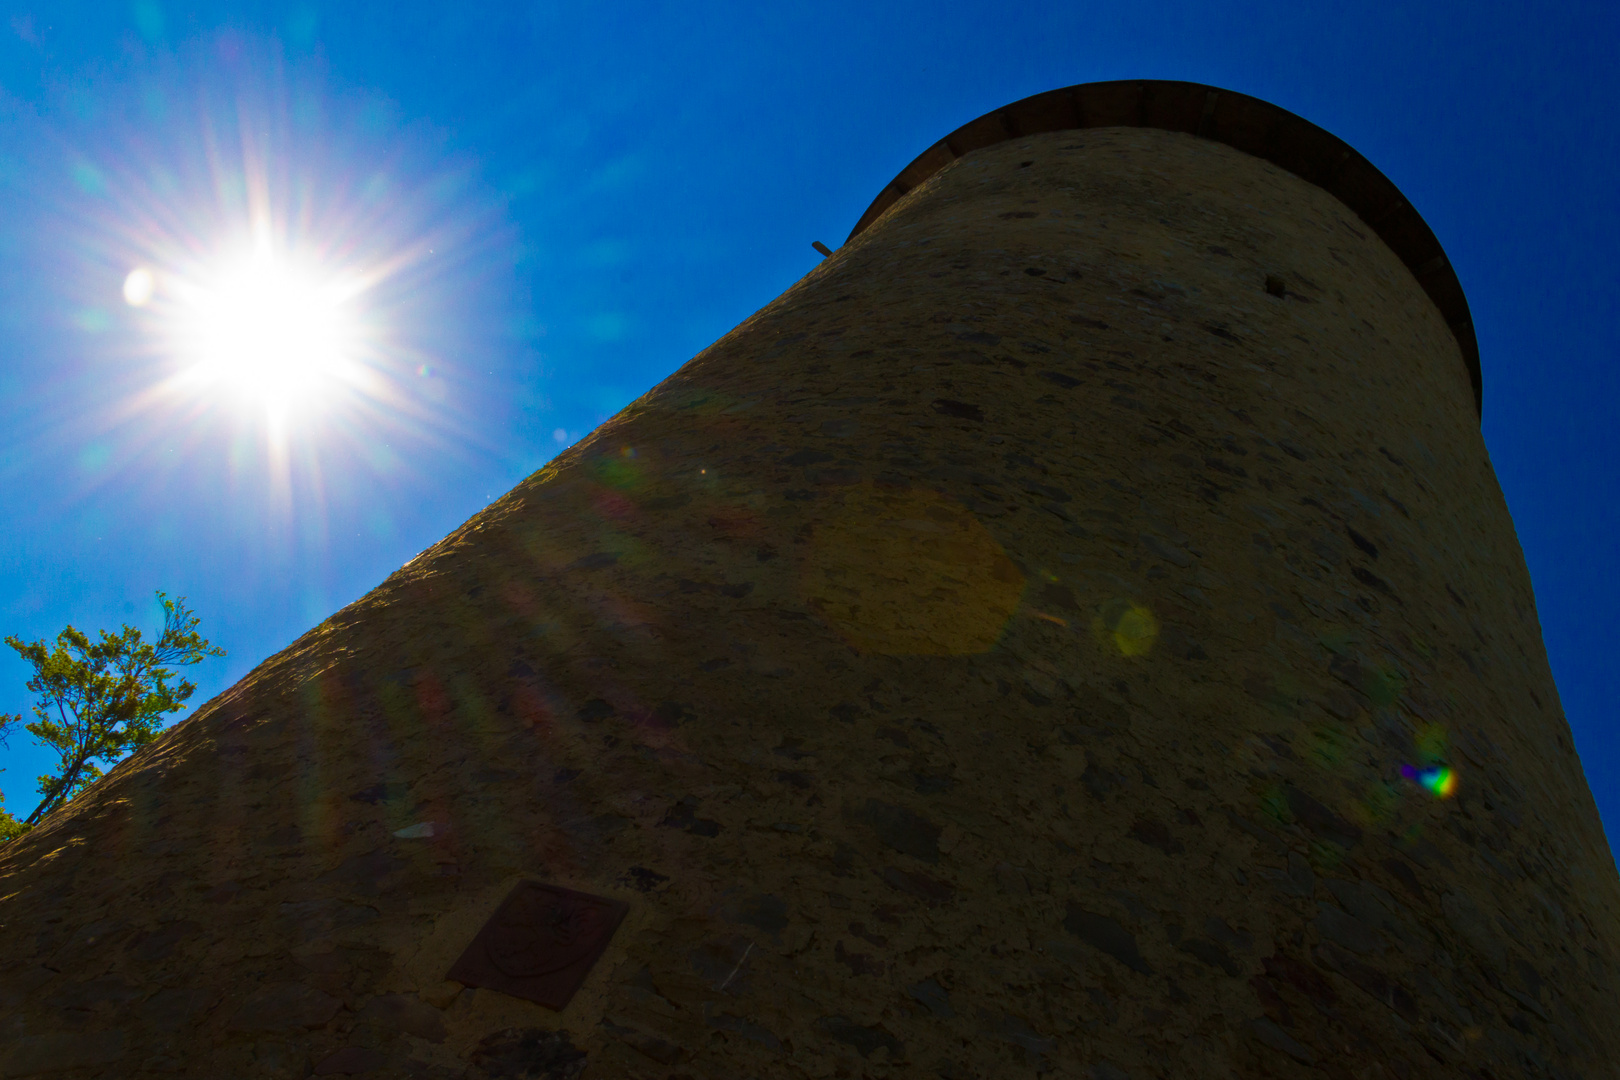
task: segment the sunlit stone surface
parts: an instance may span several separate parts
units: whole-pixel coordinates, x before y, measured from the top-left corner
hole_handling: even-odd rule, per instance
[[[1545,663],[1528,576],[1485,452],[1459,344],[1400,260],[1336,198],[1274,165],[1194,135],[1110,126],[1008,139],[950,165],[782,296],[589,438],[211,704],[0,858],[0,1075],[559,1077],[942,1076],[1457,1078],[1609,1075],[1620,1054],[1619,883]],[[625,902],[629,913],[563,1011],[444,976],[522,879]],[[544,967],[535,932],[515,927],[527,971]]]

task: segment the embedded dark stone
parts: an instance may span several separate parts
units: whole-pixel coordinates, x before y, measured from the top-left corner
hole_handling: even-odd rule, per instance
[[[1362,836],[1362,830],[1348,822],[1319,802],[1289,784],[1284,790],[1290,812],[1304,825],[1323,838],[1349,848],[1358,843]]]
[[[1234,929],[1227,924],[1225,920],[1211,915],[1205,922],[1205,932],[1207,936],[1229,947],[1242,951],[1246,951],[1253,947],[1253,939],[1250,934]]]
[[[1390,857],[1381,861],[1381,864],[1400,885],[1412,896],[1420,901],[1425,899],[1425,893],[1415,873],[1410,866],[1400,859],[1395,857]]]
[[[696,717],[689,705],[680,702],[666,701],[657,706],[653,712],[653,720],[660,726],[668,728],[675,727]],[[753,585],[749,584],[746,588],[751,589]]]
[[[749,962],[754,950],[754,943],[745,936],[740,935],[706,942],[689,952],[688,959],[693,969],[713,990],[741,994],[747,989],[750,974]]]
[[[275,928],[277,932],[301,940],[309,940],[342,930],[360,926],[377,919],[379,915],[377,908],[333,897],[282,903],[276,910]],[[338,884],[362,885],[365,878],[334,882]]]
[[[1324,945],[1319,950],[1318,959],[1323,965],[1342,974],[1353,984],[1373,998],[1391,1009],[1409,1023],[1416,1022],[1419,1018],[1416,1001],[1408,989],[1387,974],[1340,952],[1331,945]]]
[[[778,935],[788,924],[786,903],[780,898],[773,895],[759,894],[742,903],[737,909],[733,921],[747,925],[752,925],[774,936]]]
[[[1387,932],[1397,938],[1406,938],[1410,934],[1399,914],[1403,909],[1397,900],[1382,888],[1368,882],[1331,878],[1324,883],[1346,911],[1368,925]]]
[[[1040,602],[1046,607],[1075,612],[1080,610],[1080,606],[1071,589],[1067,586],[1059,584],[1048,584],[1042,587],[1040,595]]]
[[[932,407],[935,412],[943,415],[978,422],[983,422],[984,418],[981,407],[977,405],[948,399],[941,398],[933,401]]]
[[[1385,581],[1359,565],[1351,568],[1351,574],[1361,583],[1386,594],[1391,594],[1391,589]]]
[[[71,983],[57,989],[47,1000],[54,1010],[91,1010],[101,1007],[111,1007],[121,1005],[136,996],[137,989],[120,978],[112,977],[81,983]]]
[[[1027,480],[1023,480],[1020,485],[1028,492],[1039,495],[1057,502],[1068,502],[1072,500],[1072,495],[1066,490],[1051,485]]]
[[[1325,938],[1357,953],[1368,954],[1381,952],[1385,946],[1383,941],[1371,927],[1335,906],[1324,903],[1318,903],[1318,915],[1315,924],[1319,933]]]
[[[836,941],[834,953],[836,961],[848,967],[852,976],[870,975],[881,976],[886,969],[884,963],[875,959],[871,954],[850,952],[845,949],[843,941]]]
[[[659,823],[662,827],[675,828],[691,834],[706,837],[715,837],[722,831],[719,823],[713,820],[696,817],[697,798],[688,796],[676,802]]]
[[[407,791],[407,784],[380,782],[349,796],[350,800],[373,805],[383,802],[392,802],[403,798]]]
[[[138,1006],[138,1014],[147,1027],[158,1030],[175,1030],[195,1023],[219,1001],[217,992],[204,988],[183,986],[160,990]]]
[[[446,1030],[441,1012],[414,995],[402,994],[390,994],[371,998],[356,1015],[357,1023],[369,1023],[388,1030],[404,1032],[431,1042],[443,1042],[446,1037]]]
[[[880,1048],[888,1048],[891,1060],[898,1060],[904,1057],[904,1046],[898,1039],[880,1027],[867,1027],[858,1025],[842,1016],[823,1017],[816,1025],[827,1035],[837,1041],[853,1047],[864,1059]]]
[[[588,701],[578,709],[576,715],[578,719],[584,722],[594,722],[615,715],[617,711],[614,706],[599,697]]]
[[[1165,649],[1176,658],[1189,661],[1202,661],[1210,658],[1201,644],[1190,637],[1181,628],[1173,626],[1164,626],[1161,631],[1160,639]]]
[[[1375,544],[1353,528],[1347,525],[1346,532],[1355,546],[1374,559],[1378,558],[1378,549]]]
[[[1178,945],[1179,949],[1211,967],[1225,971],[1229,975],[1235,977],[1242,973],[1242,968],[1227,952],[1225,948],[1216,942],[1200,939],[1186,939]]]
[[[1030,1027],[1022,1018],[1008,1014],[985,1024],[986,1032],[1001,1040],[1019,1047],[1034,1056],[1043,1056],[1051,1052],[1057,1044],[1056,1040],[1041,1035]]]
[[[308,985],[284,982],[270,984],[253,993],[237,1008],[229,1025],[229,1030],[241,1032],[269,1032],[321,1027],[331,1020],[342,1002]]]
[[[882,876],[887,883],[899,890],[921,899],[931,906],[949,903],[954,897],[954,890],[950,885],[917,872],[906,871],[895,867],[886,867]]]
[[[603,1020],[603,1026],[618,1036],[621,1040],[639,1053],[660,1064],[671,1067],[676,1064],[686,1055],[683,1048],[666,1040],[632,1028],[624,1027],[611,1021]]]
[[[381,1051],[350,1045],[328,1056],[315,1065],[312,1073],[318,1076],[359,1074],[380,1070],[388,1064],[388,1056]]]
[[[1104,801],[1110,793],[1123,783],[1124,776],[1100,766],[1093,760],[1088,760],[1087,767],[1081,777],[1081,781],[1090,796],[1099,801]]]
[[[201,924],[188,920],[179,920],[163,924],[157,929],[139,936],[126,947],[127,954],[138,963],[149,964],[165,959],[182,943],[194,937],[201,928]]]
[[[524,1029],[510,1028],[485,1037],[471,1055],[471,1061],[491,1080],[575,1080],[583,1071],[587,1062],[586,1053],[573,1045],[568,1032],[532,1028]]]
[[[936,795],[950,790],[957,785],[956,779],[948,774],[914,770],[910,773],[913,783],[913,790],[920,794],[927,795]]]
[[[939,858],[938,841],[942,831],[941,827],[907,808],[869,798],[862,807],[853,814],[854,820],[871,828],[881,842],[896,851],[929,863],[937,863]]]
[[[352,890],[373,896],[381,890],[383,880],[407,867],[410,862],[384,849],[350,857],[332,871],[316,879],[322,884],[347,886]]]
[[[1158,849],[1167,854],[1181,854],[1185,849],[1182,843],[1171,836],[1167,826],[1156,818],[1138,817],[1127,834],[1139,842]]]
[[[1140,537],[1140,542],[1152,554],[1181,568],[1191,567],[1195,559],[1190,553],[1175,545],[1151,534],[1143,533]]]
[[[11,1043],[0,1045],[0,1074],[9,1077],[30,1077],[40,1074],[92,1069],[119,1061],[126,1054],[128,1039],[121,1029],[32,1034]]]
[[[776,755],[793,760],[797,760],[809,756],[809,752],[802,750],[802,739],[790,736],[784,739],[772,752]]]
[[[901,748],[910,749],[912,745],[910,738],[905,732],[898,728],[887,726],[881,726],[875,730],[876,737],[886,740]]]
[[[941,1019],[950,1019],[956,1015],[950,1004],[948,992],[935,980],[929,979],[906,988],[909,996],[927,1009],[934,1016]]]
[[[626,873],[621,880],[644,893],[649,893],[654,891],[670,880],[668,876],[664,875],[643,867],[633,866]]]
[[[1249,1029],[1261,1043],[1290,1057],[1304,1064],[1311,1065],[1316,1062],[1316,1054],[1267,1018],[1259,1018],[1249,1021]]]
[[[1316,967],[1295,958],[1281,955],[1274,955],[1263,960],[1263,967],[1267,975],[1296,989],[1315,1005],[1326,1010],[1340,999],[1328,980]]]
[[[1350,656],[1339,654],[1329,659],[1329,672],[1353,690],[1364,693],[1369,674],[1359,662]]]
[[[1070,902],[1063,924],[1070,933],[1120,962],[1132,970],[1145,974],[1153,974],[1153,969],[1140,955],[1134,936],[1114,919],[1087,910]]]
[[[758,1024],[741,1017],[725,1013],[706,1015],[708,1025],[719,1030],[731,1031],[760,1044],[774,1051],[782,1049],[782,1042],[770,1030]]]

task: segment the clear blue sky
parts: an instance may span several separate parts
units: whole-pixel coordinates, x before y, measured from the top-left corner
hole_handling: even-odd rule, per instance
[[[1620,11],[1614,4],[989,3],[639,4],[177,4],[6,0],[0,11],[0,592],[0,631],[45,638],[64,626],[154,625],[153,589],[187,595],[229,657],[201,668],[199,703],[384,577],[780,292],[817,261],[810,240],[838,245],[874,194],[917,152],[964,121],[1033,92],[1091,80],[1150,76],[1213,83],[1279,103],[1346,139],[1389,175],[1427,218],[1454,262],[1476,315],[1485,381],[1485,435],[1534,578],[1548,649],[1585,767],[1613,837],[1620,837],[1616,536],[1616,271],[1620,210],[1614,191]],[[262,415],[167,381],[175,366],[158,302],[132,308],[120,293],[132,266],[203,272],[241,231],[261,175],[290,242],[346,268],[388,269],[363,296],[377,384],[363,397],[289,418],[278,455]],[[20,733],[0,755],[7,809],[25,815],[46,758]],[[0,711],[25,711],[24,666],[0,656]]]

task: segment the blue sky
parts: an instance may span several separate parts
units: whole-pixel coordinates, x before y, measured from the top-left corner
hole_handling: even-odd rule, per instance
[[[1208,82],[1274,101],[1348,140],[1393,179],[1439,234],[1472,302],[1485,374],[1485,438],[1519,528],[1564,705],[1611,837],[1620,836],[1619,666],[1613,660],[1617,580],[1615,298],[1620,205],[1614,198],[1620,11],[1612,5],[1032,3],[599,4],[575,5],[25,3],[0,4],[0,506],[0,631],[45,638],[64,626],[154,625],[153,589],[186,595],[228,657],[199,669],[199,704],[426,547],[791,284],[817,261],[811,240],[838,245],[872,197],[914,154],[964,121],[1033,92],[1085,81],[1146,76]],[[260,174],[286,229],[280,240],[348,268],[388,268],[365,294],[366,334],[381,382],[333,407],[296,411],[274,432],[261,413],[166,382],[175,364],[157,309],[130,307],[119,293],[131,266],[158,261],[202,267],[243,237]],[[25,815],[47,759],[20,733],[0,755],[7,810]],[[0,711],[25,711],[24,666],[0,656]]]

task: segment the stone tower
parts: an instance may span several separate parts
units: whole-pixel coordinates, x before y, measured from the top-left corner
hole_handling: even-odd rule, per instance
[[[919,157],[878,199],[841,251],[582,443],[220,696],[0,857],[0,1075],[98,1077],[879,1077],[1598,1077],[1620,1060],[1620,885],[1544,657],[1529,579],[1478,429],[1479,369],[1464,297],[1433,235],[1385,177],[1339,140],[1264,102],[1198,85],[1132,82],[1081,86],[1030,98],[967,125]]]

